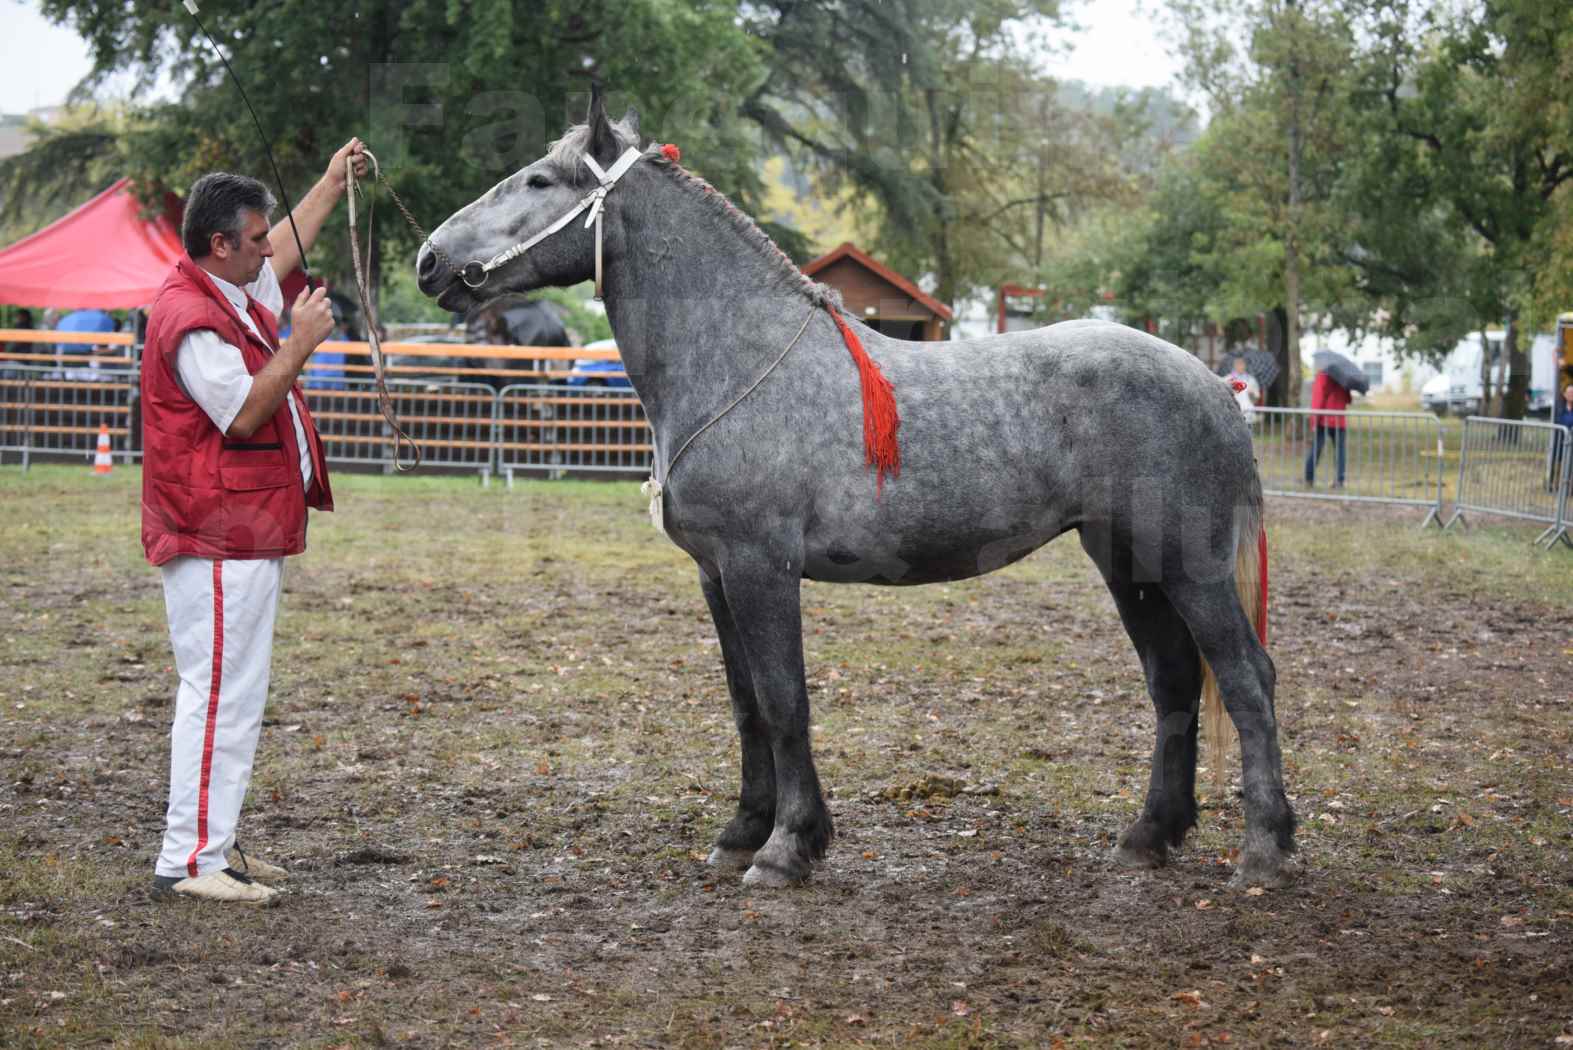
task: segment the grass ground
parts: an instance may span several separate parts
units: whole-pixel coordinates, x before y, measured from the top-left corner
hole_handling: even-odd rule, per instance
[[[1526,527],[1420,532],[1417,513],[1289,501],[1271,503],[1273,648],[1287,780],[1301,821],[1301,876],[1291,888],[1254,895],[1225,887],[1243,818],[1234,789],[1204,784],[1202,825],[1167,869],[1135,873],[1113,867],[1106,851],[1141,802],[1153,724],[1134,656],[1092,568],[1069,537],[1011,568],[965,584],[901,590],[805,585],[806,639],[817,755],[840,835],[812,883],[798,891],[758,893],[701,862],[736,801],[736,745],[716,648],[690,563],[649,527],[633,484],[558,482],[479,490],[471,479],[336,478],[341,512],[313,518],[310,553],[290,562],[272,696],[243,830],[252,847],[294,870],[284,906],[262,912],[145,899],[162,818],[172,677],[157,574],[140,561],[135,470],[95,479],[82,467],[4,468],[0,479],[0,1046],[254,1046],[1255,1046],[1542,1047],[1573,1043],[1573,785],[1573,576],[1567,551],[1535,552]]]

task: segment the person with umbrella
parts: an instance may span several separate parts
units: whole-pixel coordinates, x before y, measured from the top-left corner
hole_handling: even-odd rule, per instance
[[[1279,368],[1277,360],[1272,352],[1259,349],[1250,339],[1251,331],[1248,321],[1236,318],[1227,327],[1231,348],[1219,360],[1217,373],[1228,382],[1248,422],[1255,426],[1259,418],[1254,410],[1265,401],[1265,393],[1277,376]]]
[[[1245,356],[1233,357],[1232,369],[1228,377],[1236,399],[1248,423],[1255,427],[1258,420],[1254,409],[1261,401],[1261,387],[1254,376],[1247,370],[1247,362]]]
[[[1346,412],[1351,401],[1350,390],[1357,390],[1363,393],[1368,389],[1368,382],[1362,369],[1347,357],[1334,351],[1323,350],[1314,355],[1313,362],[1317,370],[1312,393],[1312,418],[1315,428],[1315,439],[1306,459],[1304,478],[1307,488],[1314,485],[1315,471],[1324,442],[1331,437],[1336,447],[1336,476],[1333,488],[1340,489],[1344,487],[1346,468]]]

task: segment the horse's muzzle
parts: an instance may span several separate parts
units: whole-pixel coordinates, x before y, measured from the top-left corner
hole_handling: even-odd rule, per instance
[[[433,248],[429,242],[422,245],[418,254],[416,267],[417,271],[418,286],[423,294],[437,298],[457,280],[458,276],[447,263]]]

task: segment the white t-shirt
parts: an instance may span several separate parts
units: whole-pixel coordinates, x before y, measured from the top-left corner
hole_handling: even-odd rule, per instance
[[[176,355],[176,373],[181,386],[221,431],[226,433],[245,401],[253,382],[238,348],[226,342],[212,329],[195,329],[183,338]],[[233,306],[243,322],[260,338],[261,334],[246,307],[247,293],[277,316],[283,309],[283,294],[271,264],[265,262],[256,280],[243,289],[209,272],[204,271]],[[309,447],[294,395],[287,395],[285,400],[289,407],[299,449],[303,491],[309,489],[313,476]]]

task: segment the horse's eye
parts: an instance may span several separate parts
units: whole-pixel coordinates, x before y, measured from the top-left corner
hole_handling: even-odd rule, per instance
[[[530,176],[527,182],[528,187],[534,189],[544,189],[549,188],[552,184],[551,180],[543,174],[535,174]]]

